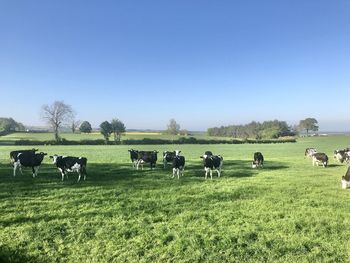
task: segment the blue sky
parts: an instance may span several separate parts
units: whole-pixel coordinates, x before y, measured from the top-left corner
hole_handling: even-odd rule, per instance
[[[350,131],[350,116],[348,93],[350,85],[350,4],[348,0],[326,1],[320,0],[208,1],[29,1],[4,0],[0,2],[0,89],[2,96],[0,107],[0,116],[11,117],[26,124],[42,125],[39,115],[41,106],[62,99],[76,110],[78,119],[90,121],[96,127],[103,121],[118,117],[130,128],[165,129],[170,118],[175,118],[182,128],[190,130],[205,130],[209,127],[277,119],[294,124],[307,117],[316,117],[322,130]]]

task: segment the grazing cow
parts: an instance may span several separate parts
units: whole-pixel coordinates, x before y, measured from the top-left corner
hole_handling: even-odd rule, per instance
[[[181,176],[183,176],[185,164],[185,157],[179,155],[180,151],[176,151],[175,154],[175,158],[174,156],[172,164],[173,170],[173,174],[172,178],[176,177],[175,176],[176,173],[177,175],[179,180],[180,174],[181,172]]]
[[[138,158],[137,167],[136,165],[137,170],[138,170],[140,163],[143,171],[143,164],[146,163],[150,163],[150,166],[152,170],[154,166],[155,167],[157,160],[157,155],[158,151],[154,150],[155,151],[138,151]]]
[[[36,153],[30,150],[31,151],[26,151],[18,153],[17,157],[15,158],[13,175],[16,176],[16,172],[17,168],[19,168],[22,174],[22,170],[21,167],[31,167],[32,169],[33,174],[33,178],[37,176],[38,171],[45,155],[47,155],[47,153],[39,152],[41,153]]]
[[[136,168],[138,161],[138,151],[136,150],[131,149],[127,151],[131,152],[130,153],[130,158],[132,162],[133,168]]]
[[[347,149],[341,150],[335,150],[334,153],[334,159],[335,159],[341,163],[345,162],[349,162],[350,160],[350,152],[347,147]]]
[[[305,152],[304,156],[305,154],[305,157],[307,157],[311,158],[313,155],[313,154],[317,153],[317,150],[314,148],[306,148]]]
[[[87,173],[86,170],[87,162],[87,158],[83,157],[62,156],[61,156],[55,155],[49,157],[53,160],[53,162],[61,173],[63,182],[65,174],[68,180],[68,177],[67,172],[77,172],[79,175],[77,182],[79,182],[82,174],[83,176],[84,174],[84,181],[86,178]]]
[[[343,176],[342,177],[341,184],[342,182],[342,187],[343,189],[347,189],[349,187],[350,183],[350,167],[348,167],[346,174]]]
[[[256,168],[263,167],[264,158],[261,152],[255,152],[254,155],[252,163],[252,168]]]
[[[207,176],[209,172],[212,180],[212,176],[213,170],[216,170],[218,174],[218,177],[220,177],[222,165],[223,163],[223,157],[219,155],[211,155],[204,154],[204,155],[199,157],[203,159],[204,168],[205,172],[205,179],[207,179]]]
[[[165,170],[167,164],[170,163],[172,163],[174,159],[175,155],[176,157],[176,152],[174,151],[164,151],[163,154],[163,165]]]
[[[212,155],[214,154],[210,151],[207,151],[203,154],[205,155],[209,155],[207,156]]]
[[[18,155],[19,153],[30,152],[35,153],[35,152],[39,150],[37,149],[33,149],[35,148],[28,150],[20,150],[12,151],[10,152],[10,156],[11,164],[13,165],[17,160]]]
[[[324,153],[316,153],[312,155],[313,163],[313,167],[316,163],[318,167],[319,163],[320,163],[324,166],[322,167],[327,167],[328,163],[328,156]]]

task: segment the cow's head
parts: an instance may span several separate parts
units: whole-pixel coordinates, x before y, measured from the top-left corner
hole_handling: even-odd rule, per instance
[[[57,160],[59,156],[55,154],[56,155],[50,156],[49,155],[50,160],[51,158],[54,165],[55,164],[57,163]]]
[[[258,167],[258,166],[257,162],[253,161],[252,162],[252,168],[254,169]]]
[[[177,156],[182,152],[180,150],[176,150],[175,153],[176,157]]]

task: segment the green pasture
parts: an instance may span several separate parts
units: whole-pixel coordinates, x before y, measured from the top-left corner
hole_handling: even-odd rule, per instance
[[[185,176],[179,180],[171,178],[171,168],[163,170],[160,153],[156,169],[151,171],[146,165],[144,170],[134,170],[131,166],[128,150],[130,146],[38,146],[39,150],[52,154],[83,156],[88,158],[88,180],[77,183],[77,174],[69,174],[69,179],[61,182],[61,177],[47,156],[37,178],[32,178],[30,169],[24,169],[24,174],[13,177],[8,155],[11,150],[33,148],[26,146],[0,146],[0,262],[350,262],[350,191],[340,189],[340,179],[349,165],[336,163],[333,159],[333,149],[350,147],[350,136],[303,138],[299,139],[297,143],[275,144],[213,145],[155,145],[131,146],[136,149],[153,150],[157,151],[180,149],[186,158]],[[224,157],[223,177],[206,180],[199,156],[208,149]],[[315,147],[321,152],[327,153],[330,158],[329,168],[313,167],[310,159],[303,158],[305,147]],[[249,166],[254,151],[261,151],[265,158],[265,168],[255,171]]]
[[[53,133],[33,133],[17,132],[4,136],[0,136],[0,144],[13,144],[17,140],[23,140],[44,141],[53,140],[54,138]],[[145,138],[154,139],[166,139],[175,140],[181,137],[185,137],[186,136],[175,135],[171,135],[158,133],[146,132],[127,132],[122,136],[122,140],[125,139],[141,139]],[[60,133],[61,137],[67,140],[75,141],[86,140],[91,140],[104,139],[101,133],[74,133],[76,134],[70,133]],[[211,140],[220,139],[230,139],[225,137],[216,137],[208,136],[204,133],[196,133],[193,135],[188,135],[194,137],[198,139],[213,139]],[[110,138],[111,142],[113,139],[112,135]]]

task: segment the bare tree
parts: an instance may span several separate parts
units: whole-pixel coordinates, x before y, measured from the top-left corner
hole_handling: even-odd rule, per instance
[[[167,133],[169,134],[176,135],[178,134],[180,130],[180,125],[174,120],[176,119],[170,119],[169,124],[167,126]]]
[[[70,105],[66,104],[62,101],[56,101],[52,104],[50,105],[46,105],[48,104],[42,106],[41,115],[42,119],[49,125],[50,125],[53,130],[56,142],[60,140],[59,134],[59,130],[62,125],[66,124],[70,121],[71,121],[74,114],[72,107]]]

